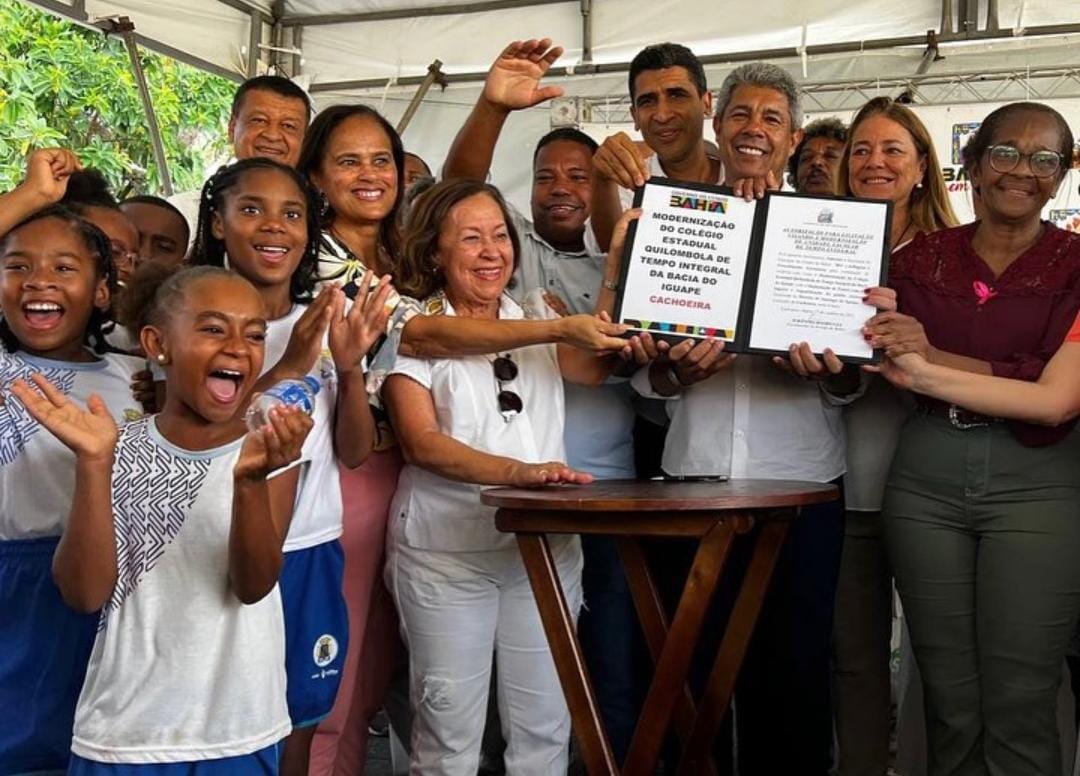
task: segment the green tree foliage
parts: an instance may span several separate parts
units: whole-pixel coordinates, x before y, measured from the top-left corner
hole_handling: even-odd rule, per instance
[[[85,165],[101,169],[117,194],[160,193],[161,185],[142,105],[123,42],[60,19],[15,0],[0,0],[0,192],[14,187],[24,175],[26,154],[34,148],[60,146],[74,149]],[[235,83],[146,50],[139,51],[153,101],[175,190],[197,189],[202,183],[206,164],[227,155],[225,128]]]

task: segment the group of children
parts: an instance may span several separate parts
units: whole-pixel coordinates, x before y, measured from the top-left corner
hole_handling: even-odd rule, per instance
[[[126,259],[151,249],[108,229],[115,202],[61,205],[79,161],[67,151],[35,152],[25,184],[5,197],[0,233],[0,610],[0,708],[0,774],[68,769],[74,773],[238,773],[305,772],[313,726],[331,710],[349,637],[342,588],[342,508],[337,466],[358,467],[372,449],[376,433],[364,385],[364,360],[386,329],[392,286],[368,275],[351,301],[332,283],[317,289],[318,214],[309,185],[295,170],[265,159],[249,159],[221,169],[204,187],[191,267],[160,259],[125,268]],[[289,377],[318,381],[313,414],[275,407],[262,427],[249,432],[241,412],[253,393]],[[162,228],[158,248],[187,240]]]

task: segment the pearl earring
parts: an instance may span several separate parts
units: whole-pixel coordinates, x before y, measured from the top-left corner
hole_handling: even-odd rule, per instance
[[[159,353],[156,357],[157,362],[161,364],[163,364],[166,362],[166,358],[165,354],[161,353]]]

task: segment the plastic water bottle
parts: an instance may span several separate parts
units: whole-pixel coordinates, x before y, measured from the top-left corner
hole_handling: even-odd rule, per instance
[[[269,424],[269,411],[275,407],[297,407],[310,416],[314,409],[315,396],[320,390],[319,380],[309,375],[301,379],[287,379],[277,383],[254,398],[245,413],[245,421],[249,431],[254,431]]]

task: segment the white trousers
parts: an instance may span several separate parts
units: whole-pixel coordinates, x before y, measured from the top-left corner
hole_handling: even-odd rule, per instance
[[[502,731],[507,743],[505,765],[508,776],[562,776],[567,772],[570,718],[527,575],[516,544],[501,550],[470,552],[443,552],[418,549],[392,541],[388,547],[386,578],[398,610],[410,660],[410,699],[413,712],[410,773],[416,776],[476,776],[485,721],[493,653],[497,653],[497,699]],[[580,608],[582,557],[578,537],[551,537],[551,545],[567,601],[575,617]]]

